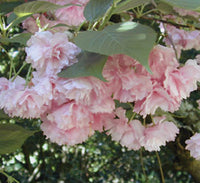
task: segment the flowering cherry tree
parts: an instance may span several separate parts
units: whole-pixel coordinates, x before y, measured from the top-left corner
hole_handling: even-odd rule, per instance
[[[71,146],[84,142],[97,131],[104,132],[129,150],[155,151],[159,161],[158,151],[164,146],[173,141],[175,146],[180,148],[179,155],[187,161],[188,171],[194,176],[196,180],[200,182],[200,176],[190,168],[189,160],[192,159],[193,165],[198,167],[200,156],[200,130],[195,127],[199,120],[184,124],[187,116],[181,121],[183,113],[188,110],[187,106],[190,105],[200,117],[198,92],[198,82],[200,82],[200,30],[199,26],[200,14],[200,2],[196,0],[188,1],[172,0],[59,0],[40,0],[30,2],[26,1],[2,2],[0,16],[0,45],[1,51],[9,55],[9,75],[0,77],[0,107],[10,118],[39,119],[40,127],[44,134],[50,141],[58,144]],[[13,134],[17,131],[19,139],[14,141],[17,136],[13,135],[13,143],[18,146],[11,145],[6,149],[0,144],[0,154],[13,152],[23,144],[26,138],[32,135],[35,131],[24,129],[14,124],[1,122],[0,127],[0,134]],[[19,47],[25,50],[26,56],[21,62],[21,68],[16,68],[12,56],[7,51],[5,46],[11,43],[19,43]],[[195,56],[185,59],[184,54],[187,50],[195,50]],[[15,35],[11,31],[17,26],[21,28],[21,32]],[[191,93],[196,93],[197,98],[189,104]],[[23,67],[28,67],[26,75],[22,74]],[[165,183],[162,169],[160,165],[161,179]],[[186,129],[189,134],[183,135]],[[4,140],[8,137],[0,135]]]

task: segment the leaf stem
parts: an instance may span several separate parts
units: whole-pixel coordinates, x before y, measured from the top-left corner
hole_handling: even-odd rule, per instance
[[[141,19],[148,20],[152,20],[157,21],[168,24],[172,25],[178,28],[182,27],[185,28],[191,28],[191,25],[188,25],[176,23],[169,20],[168,22],[168,20],[164,20],[159,18],[147,16],[143,16],[139,19],[143,20]],[[199,30],[200,30],[200,27],[194,26],[193,27],[194,29]],[[131,12],[128,13],[131,14]]]
[[[154,120],[151,114],[150,113],[151,120],[154,126],[155,125],[156,125]]]
[[[129,125],[130,121],[132,121],[134,118],[136,114],[135,112],[134,112],[128,122]]]
[[[127,103],[133,111],[134,107],[130,102]]]
[[[156,150],[156,156],[158,161],[160,172],[162,183],[165,183],[164,175],[161,162],[158,152]]]
[[[163,26],[165,30],[165,32],[172,46],[175,53],[176,59],[179,60],[178,57],[178,53],[176,49],[175,45],[171,36],[169,35],[165,24],[163,22]]]

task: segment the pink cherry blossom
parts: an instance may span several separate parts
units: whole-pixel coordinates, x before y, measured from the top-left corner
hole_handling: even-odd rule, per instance
[[[115,119],[113,118],[112,120],[112,118],[108,120],[107,121],[105,124],[105,129],[110,131],[107,133],[110,134],[111,134],[113,140],[117,141],[121,141],[120,140],[122,137],[124,133],[124,132],[128,130],[128,118],[126,118],[125,114],[125,110],[120,107],[116,109],[115,114],[119,119]]]
[[[89,127],[77,128],[73,128],[65,130],[61,128],[58,128],[56,124],[55,123],[51,123],[47,121],[43,121],[42,125],[41,123],[41,128],[43,131],[44,135],[51,140],[51,141],[56,143],[60,145],[65,145],[63,144],[71,145],[71,146],[76,144],[81,143],[88,139],[89,136],[93,135],[94,131]]]
[[[106,126],[107,126],[108,121],[110,121],[114,119],[115,117],[114,111],[111,113],[95,113],[93,114],[94,118],[94,120],[91,124],[91,128],[95,130],[96,131],[103,132],[105,127]]]
[[[115,55],[113,56],[108,58],[103,70],[103,76],[109,81],[108,85],[113,93],[113,98],[121,101],[122,102],[132,102],[132,101],[144,98],[149,92],[152,88],[152,86],[149,74],[145,71],[143,66],[133,59],[128,56],[124,55]],[[144,88],[144,84],[145,82],[145,86]]]
[[[184,77],[180,71],[180,69],[175,69],[172,71],[166,70],[165,77],[166,75],[166,78],[164,82],[164,87],[168,92],[171,97],[174,97],[175,100],[180,101],[184,98],[185,99],[189,96],[190,92],[187,92],[187,89],[188,87],[185,82],[185,78]]]
[[[198,65],[200,65],[200,54],[196,55],[195,61],[196,60]]]
[[[71,128],[78,127],[90,126],[90,122],[94,121],[94,119],[92,113],[88,110],[87,106],[80,105],[80,104],[78,105],[73,101],[66,103],[54,110],[50,113],[47,116],[48,121],[53,122],[57,125],[58,128],[62,129],[67,130]]]
[[[184,77],[184,81],[187,86],[186,92],[187,91],[189,93],[197,89],[197,81],[200,81],[200,65],[197,65],[197,61],[195,60],[189,59],[184,66],[180,68],[180,71],[183,77]],[[189,94],[188,95],[189,97]]]
[[[0,79],[0,92],[7,90],[9,86],[9,82],[6,78],[2,77]]]
[[[65,79],[61,78],[57,80],[56,87],[57,91],[58,90],[65,95],[65,97],[71,100],[75,100],[76,102],[80,103],[89,107],[91,112],[96,113],[100,112],[103,113],[105,112],[108,113],[112,112],[114,110],[115,106],[113,99],[111,97],[111,92],[109,92],[109,89],[105,82],[103,82],[96,78],[91,76],[92,77],[85,77],[69,79]]]
[[[145,117],[148,114],[154,114],[156,110],[156,109],[160,107],[162,110],[167,111],[173,112],[178,109],[180,105],[180,101],[174,100],[162,86],[157,83],[154,83],[154,85],[153,89],[147,97],[142,100],[139,100],[135,102],[134,111],[138,113],[139,113]]]
[[[196,64],[196,60],[188,60],[184,66],[180,67],[178,62],[175,56],[174,50],[171,48],[167,48],[159,45],[154,47],[150,54],[149,61],[150,67],[153,74],[150,76],[152,84],[152,89],[146,95],[142,100],[135,100],[134,111],[144,116],[148,114],[154,114],[157,108],[159,107],[163,110],[172,112],[177,111],[181,103],[182,99],[186,99],[190,94],[193,91],[197,89],[197,81],[200,81],[200,66]]]
[[[192,16],[196,18],[199,18],[200,17],[200,13],[195,11],[184,9],[176,7],[173,7],[173,9],[177,12],[178,12],[179,15],[184,16],[188,16],[186,15],[191,16]]]
[[[174,69],[173,71],[169,71],[167,70],[165,74],[166,76],[166,78],[164,82],[164,86],[168,93],[177,100],[180,101],[189,97],[190,93],[191,92],[197,89],[197,81],[200,81],[200,67],[198,64],[197,66],[196,60],[188,60],[184,66],[179,69]]]
[[[9,114],[11,117],[15,116],[25,118],[39,118],[41,114],[45,113],[47,109],[51,106],[51,104],[52,96],[51,91],[52,93],[51,86],[46,85],[49,84],[44,80],[34,86],[28,87],[30,86],[26,86],[26,81],[22,78],[18,76],[13,82],[12,79],[8,81],[8,85],[5,90],[3,90],[0,94],[0,108],[3,108],[5,112]],[[45,85],[46,87],[43,86]]]
[[[26,49],[27,57],[26,62],[31,63],[33,68],[36,68],[38,72],[44,73],[47,75],[54,75],[58,73],[63,67],[72,65],[72,64],[77,62],[76,56],[80,53],[80,49],[74,44],[68,41],[68,36],[64,33],[58,33],[52,34],[52,33],[48,31],[43,31],[45,32],[38,32],[34,35],[31,38],[27,43],[28,47]]]
[[[40,73],[36,72],[32,72],[33,77],[31,81],[32,86],[30,87],[33,89],[40,95],[44,97],[42,98],[48,100],[53,100],[54,98],[54,86],[52,80],[52,78],[48,77],[45,75],[37,75]]]
[[[65,0],[65,4],[69,3],[81,5],[82,6],[71,6],[64,8],[58,9],[55,14],[55,15],[57,19],[58,20],[67,24],[67,25],[74,26],[79,26],[85,19],[83,13],[85,6],[89,0],[67,0],[66,2]],[[62,3],[64,4],[64,2]]]
[[[63,23],[68,25],[71,26],[78,26],[85,21],[85,17],[84,17],[83,13],[85,6],[89,0],[45,0],[47,1],[61,5],[71,4],[75,4],[73,5],[61,8],[55,11],[55,15],[54,13],[55,18],[55,22]],[[80,6],[75,6],[78,5]]]
[[[139,120],[131,120],[129,123],[128,127],[130,128],[124,133],[124,134],[120,141],[120,144],[124,146],[128,147],[129,150],[134,149],[132,150],[137,150],[141,148],[141,145],[140,140],[144,134],[144,129],[145,129],[144,127]]]
[[[125,110],[124,110],[121,108],[117,108],[115,113],[119,119],[111,119],[106,122],[108,123],[105,123],[105,129],[109,129],[108,134],[110,134],[112,138],[112,140],[119,141],[121,145],[126,146],[129,150],[134,149],[132,150],[137,150],[141,147],[140,142],[140,138],[143,136],[144,128],[139,120],[131,120],[128,124],[128,120],[125,115]]]
[[[164,121],[165,118],[161,117],[157,117],[153,120],[155,121],[155,125],[153,124],[149,125],[144,131],[144,135],[140,140],[141,145],[144,146],[145,150],[152,151],[160,151],[160,146],[165,146],[166,144],[166,142],[173,141],[175,140],[176,134],[180,133],[179,132],[179,130],[172,122]]]
[[[186,149],[190,151],[190,155],[195,158],[195,159],[200,160],[200,134],[198,133],[197,133],[194,135],[189,139],[184,142],[187,144]]]
[[[74,101],[70,101],[56,108],[52,108],[53,110],[46,115],[43,115],[41,119],[42,119],[43,123],[42,122],[41,128],[46,136],[53,142],[55,142],[61,145],[65,144],[70,145],[74,145],[80,143],[81,143],[86,140],[89,136],[93,135],[94,131],[91,124],[94,122],[94,117],[92,113],[88,110],[87,106],[79,105],[81,104],[77,105]]]
[[[90,112],[87,106],[79,105],[81,104],[76,104],[75,101],[70,101],[60,106],[54,107],[53,106],[52,111],[50,111],[46,116],[45,114],[41,116],[41,118],[43,122],[41,126],[41,128],[46,136],[53,142],[55,142],[61,145],[65,144],[70,145],[74,145],[80,143],[81,143],[86,140],[89,136],[93,135],[95,130],[101,131],[102,133],[103,129],[103,126],[109,118],[110,119],[115,117],[112,113],[102,113],[94,114]]]
[[[174,69],[179,66],[179,64],[176,58],[174,50],[172,48],[168,48],[160,45],[158,45],[154,47],[150,54],[149,59],[149,63],[151,70],[153,73],[154,74],[150,76],[154,79],[157,79],[157,81],[162,82],[165,78],[165,73],[166,69],[170,70],[170,71]]]
[[[188,50],[194,48],[198,50],[200,49],[200,43],[199,39],[198,39],[200,35],[200,31],[196,30],[192,31],[188,31],[181,29],[179,29],[175,27],[170,25],[166,25],[167,36],[164,40],[167,45],[172,47],[174,44],[176,51],[177,49],[178,56],[180,56],[181,50]]]
[[[37,24],[36,19],[38,19],[40,23],[41,28],[42,28],[48,25],[50,21],[43,15],[45,14],[35,14],[31,17],[29,17],[25,20],[24,20],[22,24],[24,29],[29,32],[32,33],[38,32],[39,30],[39,28]]]

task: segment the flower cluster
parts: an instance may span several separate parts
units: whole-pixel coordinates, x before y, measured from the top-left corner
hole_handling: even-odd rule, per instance
[[[139,113],[145,117],[149,114],[154,114],[157,108],[172,112],[179,108],[181,100],[189,96],[190,92],[197,88],[196,82],[200,80],[200,69],[195,60],[189,60],[182,68],[177,61],[173,49],[159,45],[154,48],[150,54],[149,60],[149,64],[153,74],[148,73],[143,66],[133,59],[124,55],[116,55],[110,56],[103,70],[103,75],[108,82],[104,82],[94,77],[68,78],[59,78],[57,75],[62,69],[70,66],[78,61],[76,57],[81,51],[76,45],[69,41],[65,33],[52,33],[48,31],[43,32],[36,32],[27,43],[26,51],[27,55],[26,62],[31,64],[35,70],[32,74],[32,79],[28,82],[24,79],[18,76],[9,80],[1,77],[0,106],[11,116],[18,116],[24,118],[41,118],[43,122],[41,128],[46,136],[53,142],[60,144],[64,144],[73,145],[84,141],[93,134],[95,130],[101,131],[105,128],[112,135],[112,139],[118,141],[123,145],[131,149],[137,150],[142,147],[149,151],[160,150],[160,146],[164,145],[168,142],[174,140],[178,130],[176,126],[172,123],[155,118],[154,123],[144,126],[136,119],[130,121],[126,118],[124,109],[119,108],[115,110],[114,99],[124,102],[135,102],[134,111]],[[9,100],[12,96],[12,101]]]
[[[157,45],[151,51],[148,62],[152,73],[150,73],[136,60],[126,55],[120,54],[109,56],[102,73],[107,82],[104,82],[92,76],[75,78],[63,78],[56,76],[60,71],[78,62],[77,55],[82,51],[74,43],[70,42],[65,30],[72,26],[76,27],[84,22],[83,10],[89,0],[45,0],[60,5],[69,5],[54,11],[41,14],[36,14],[30,17],[23,22],[23,27],[28,31],[34,33],[27,43],[25,50],[27,55],[26,62],[31,64],[33,72],[25,79],[18,76],[8,79],[4,78],[0,78],[0,108],[12,117],[17,116],[23,118],[40,118],[42,121],[41,128],[46,136],[52,141],[60,145],[65,144],[72,145],[83,142],[96,131],[100,131],[107,130],[107,134],[111,135],[112,139],[118,142],[129,149],[137,150],[143,147],[149,151],[157,151],[169,141],[174,141],[179,130],[174,123],[166,120],[165,117],[155,117],[156,111],[159,108],[165,111],[174,112],[179,108],[182,100],[188,98],[191,92],[197,89],[197,81],[200,81],[200,73],[199,58],[187,60],[184,66],[179,64],[177,56],[180,56],[181,50],[194,48],[199,50],[199,31],[193,31],[187,32],[168,25],[164,27],[168,33],[168,37],[164,39],[167,46]],[[153,115],[152,120],[150,124],[143,124],[136,118],[127,119],[126,112],[122,107],[115,108],[115,104],[114,99],[124,103],[130,102],[133,107],[132,113],[136,113],[145,119],[147,115]],[[188,140],[186,149],[190,150],[193,157],[199,158],[197,151],[198,145],[196,136]],[[191,12],[183,11],[176,9],[182,15],[191,15]],[[59,24],[65,24],[68,26],[62,27],[55,27]],[[41,27],[45,27],[49,31],[42,31]],[[36,23],[36,19],[40,21],[40,27]],[[193,16],[200,16],[196,14]]]
[[[198,39],[200,35],[200,31],[196,30],[191,31],[187,31],[182,29],[179,29],[175,27],[170,25],[166,25],[165,27],[166,27],[167,36],[164,40],[166,44],[167,45],[173,47],[173,46],[176,48],[177,54],[179,57],[181,53],[181,50],[189,50],[193,48],[199,50],[200,50],[200,43],[199,39]]]
[[[193,63],[183,67],[177,70],[178,64],[171,49],[160,46],[155,47],[150,55],[150,65],[154,74],[152,75],[147,72],[141,64],[129,57],[124,55],[118,55],[110,56],[103,70],[103,75],[109,82],[104,82],[94,77],[68,78],[59,78],[57,75],[62,69],[70,66],[78,61],[76,57],[81,51],[76,45],[69,41],[65,33],[52,33],[48,31],[36,32],[27,43],[26,51],[27,55],[26,60],[35,70],[32,74],[30,82],[18,76],[9,80],[1,77],[0,106],[11,116],[18,116],[24,118],[39,118],[43,121],[41,128],[46,136],[52,141],[61,145],[64,144],[73,145],[84,141],[96,131],[94,130],[103,131],[103,129],[109,130],[108,134],[112,135],[113,140],[119,141],[123,145],[131,149],[137,150],[143,146],[147,151],[160,150],[160,146],[165,145],[166,142],[174,140],[178,130],[173,123],[165,122],[157,122],[146,127],[141,124],[141,122],[135,119],[129,122],[125,115],[125,111],[121,108],[115,109],[114,98],[123,102],[135,102],[135,106],[134,110],[145,116],[148,114],[153,114],[159,106],[163,109],[170,110],[169,106],[171,105],[173,110],[179,107],[179,101],[175,108],[170,102],[180,100],[188,95],[191,90],[191,85],[186,95],[181,94],[182,86],[173,86],[173,90],[169,87],[167,81],[169,73],[177,72],[182,69],[181,74],[189,75],[187,67],[191,66],[190,70],[199,68]],[[159,100],[158,96],[151,97],[157,91],[161,98]],[[162,96],[157,90],[162,90],[166,93]],[[175,87],[177,87],[177,93],[172,93]],[[196,80],[193,77],[193,86],[198,78],[198,74]],[[164,102],[168,94],[169,101]],[[138,109],[138,103],[140,103],[142,108]],[[160,66],[165,64],[165,69]],[[165,59],[172,61],[167,63]],[[172,83],[174,77],[169,81]],[[160,138],[156,139],[160,134]]]
[[[114,99],[116,99],[122,102],[135,102],[134,111],[144,116],[144,117],[149,114],[154,114],[157,108],[161,108],[162,110],[167,111],[173,112],[179,108],[181,103],[181,100],[189,97],[190,92],[196,90],[197,86],[196,82],[200,80],[200,66],[198,65],[196,60],[188,60],[185,65],[181,68],[177,60],[173,48],[168,48],[157,44],[151,52],[149,58],[149,63],[152,73],[153,74],[148,73],[143,66],[133,59],[127,56],[123,55],[116,55],[109,57],[107,62],[104,68],[103,73],[104,77],[109,81],[108,85],[112,91]]]
[[[165,32],[166,33],[166,37],[164,39],[164,43],[165,41],[166,45],[175,49],[177,53],[177,56],[180,57],[182,49],[183,50],[188,50],[193,49],[200,50],[200,40],[199,42],[200,31],[198,30],[194,30],[178,28],[175,26],[169,24],[165,24],[161,23],[160,25],[161,31]],[[168,15],[164,16],[165,19],[173,22],[179,24],[185,24],[186,20],[185,21],[182,17],[186,17],[191,17],[197,21],[198,21],[200,17],[200,13],[198,12],[193,11],[174,7],[174,9],[181,17],[179,17],[172,15]]]
[[[153,123],[150,124],[145,127],[146,126],[143,126],[139,120],[134,120],[128,121],[128,120],[125,115],[125,111],[121,108],[117,108],[115,112],[115,113],[118,118],[116,119],[110,119],[105,125],[105,127],[108,131],[109,129],[108,134],[110,134],[113,140],[118,141],[119,141],[121,145],[125,146],[129,149],[132,149],[137,150],[144,146],[145,150],[152,151],[158,151],[160,150],[160,146],[166,145],[166,142],[173,141],[175,140],[176,134],[180,133],[179,132],[179,129],[175,126],[173,122],[171,122],[165,121],[165,117],[157,117],[153,118]]]

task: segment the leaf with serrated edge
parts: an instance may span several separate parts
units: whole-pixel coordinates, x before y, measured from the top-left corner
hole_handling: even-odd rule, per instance
[[[108,26],[102,31],[87,31],[79,33],[75,39],[75,44],[84,50],[101,54],[106,55],[120,54],[124,54],[129,56],[137,60],[149,71],[151,71],[148,64],[148,60],[149,54],[153,46],[156,39],[156,34],[150,27],[133,22],[125,22]]]
[[[20,148],[23,144],[24,142],[28,137],[33,135],[36,131],[31,131],[27,130],[20,126],[15,124],[0,124],[0,154],[4,154],[13,152]]]
[[[82,52],[82,53],[78,55],[78,63],[76,63],[60,72],[58,75],[59,77],[70,78],[85,77],[89,76],[93,76],[98,78],[103,81],[107,81],[103,78],[102,73],[102,71],[105,64],[107,60],[107,56],[89,52],[85,51]]]
[[[84,16],[88,21],[92,22],[96,20],[105,14],[108,9],[109,9],[113,2],[113,0],[90,0],[87,4],[84,10]]]

